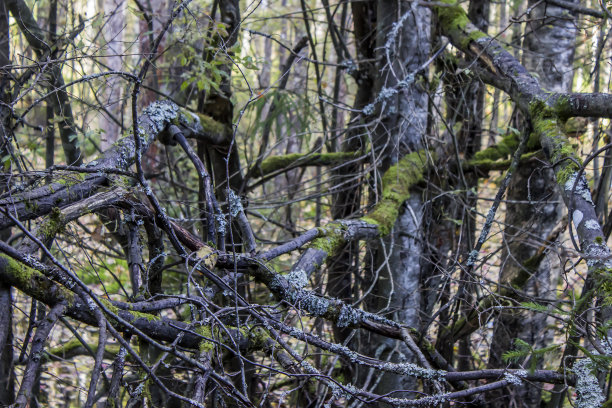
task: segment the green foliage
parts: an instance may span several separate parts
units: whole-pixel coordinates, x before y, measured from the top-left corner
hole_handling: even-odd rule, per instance
[[[507,362],[519,363],[528,357],[532,357],[529,360],[529,367],[530,371],[534,371],[537,367],[538,361],[542,359],[546,353],[552,352],[560,348],[560,344],[553,345],[538,349],[534,349],[530,344],[519,338],[514,339],[514,349],[505,352],[502,355],[503,360]]]
[[[543,313],[547,313],[548,311],[548,307],[543,305],[532,302],[522,302],[521,305],[524,308],[531,311]]]
[[[195,85],[199,91],[203,91],[208,92],[212,89],[219,91],[219,87],[223,79],[229,78],[228,73],[223,70],[226,61],[219,59],[214,59],[210,61],[204,59],[200,53],[196,52],[196,49],[190,45],[186,44],[183,48],[183,53],[179,58],[180,66],[189,66],[189,69],[182,75],[183,79],[180,89],[184,92],[190,86]]]

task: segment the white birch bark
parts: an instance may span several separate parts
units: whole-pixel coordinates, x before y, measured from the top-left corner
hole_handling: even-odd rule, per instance
[[[125,48],[123,40],[126,22],[125,23],[126,0],[101,0],[106,22],[102,33],[104,37],[106,58],[103,60],[109,70],[118,71],[122,70],[123,66],[122,60]],[[106,80],[106,85],[103,94],[103,101],[108,112],[113,116],[115,120],[105,115],[101,118],[100,128],[102,131],[100,148],[104,151],[108,149],[119,137],[121,133],[121,127],[116,121],[121,122],[122,118],[121,112],[124,90],[123,88],[124,82],[119,76],[109,76]]]

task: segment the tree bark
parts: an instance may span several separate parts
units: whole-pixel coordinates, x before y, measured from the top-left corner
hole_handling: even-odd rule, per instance
[[[107,17],[104,32],[104,36],[106,52],[107,56],[104,61],[109,70],[118,71],[122,71],[122,59],[124,51],[123,39],[126,28],[126,22],[125,18],[126,10],[126,2],[122,0],[104,0],[101,8]],[[120,136],[122,132],[123,114],[122,116],[123,96],[123,82],[121,78],[117,76],[112,76],[107,78],[103,101],[106,109],[110,117],[103,117],[101,121],[101,126],[102,133],[100,147],[102,151],[107,150]]]
[[[505,222],[507,226],[504,232],[504,251],[499,280],[503,284],[509,284],[518,276],[527,260],[533,257],[542,244],[547,245],[546,239],[563,217],[562,196],[557,188],[553,171],[535,158],[521,166],[512,180],[508,190]],[[565,9],[549,4],[530,1],[529,6],[531,12],[528,16],[530,20],[525,37],[526,50],[523,58],[525,66],[531,73],[537,74],[542,86],[553,92],[570,92],[572,87],[574,54],[576,38],[576,28],[573,16]],[[502,354],[512,349],[515,337],[524,340],[537,350],[549,345],[553,335],[547,328],[548,320],[545,314],[510,310],[501,313],[497,320],[490,350],[489,367],[499,367],[504,365]],[[531,296],[554,300],[561,268],[552,257],[545,257],[521,290]],[[491,393],[491,406],[516,404],[523,407],[535,408],[540,406],[541,388],[533,385],[523,384],[512,393],[507,390],[498,390]],[[520,126],[524,132],[529,132],[529,125],[520,117]],[[540,368],[543,362],[541,357],[535,366]]]
[[[375,88],[382,96],[391,88],[399,91],[380,103],[381,123],[375,130],[373,150],[384,151],[378,170],[384,171],[399,160],[402,155],[423,148],[428,124],[428,96],[418,77],[419,72],[428,59],[430,52],[430,10],[415,3],[401,3],[400,8],[396,1],[379,1],[377,13],[377,61],[379,72]],[[394,320],[416,327],[420,325],[420,291],[423,238],[421,221],[423,216],[421,193],[413,188],[408,199],[401,207],[391,233],[376,251],[376,259],[371,274],[379,273],[369,302],[372,312],[380,312],[393,316]],[[376,349],[385,345],[384,355],[389,355],[392,361],[415,362],[414,353],[403,343],[396,343],[393,339],[374,338],[362,340],[370,345],[366,347],[371,356],[381,351]],[[394,390],[414,390],[416,386],[415,378],[390,375],[384,375],[378,381],[377,392],[384,393]],[[412,398],[415,394],[401,392],[393,395]]]

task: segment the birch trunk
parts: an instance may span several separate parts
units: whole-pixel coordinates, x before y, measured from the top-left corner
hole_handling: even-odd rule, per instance
[[[125,26],[126,1],[122,0],[101,0],[102,4],[102,8],[107,19],[106,25],[103,31],[107,57],[104,61],[109,70],[118,71],[122,71],[122,57],[124,52],[123,37]],[[100,128],[103,132],[101,139],[100,147],[102,151],[106,150],[118,139],[122,132],[122,101],[124,92],[122,85],[126,82],[116,75],[107,78],[103,99],[107,111],[112,117],[103,116]]]
[[[534,255],[541,245],[548,245],[546,239],[559,222],[564,212],[560,192],[556,185],[553,170],[538,159],[533,159],[519,168],[508,189],[508,201],[505,221],[507,226],[504,232],[504,250],[500,280],[503,284],[507,284],[524,268],[523,263]],[[530,0],[529,7],[534,7],[529,16],[532,23],[527,25],[525,40],[524,65],[533,74],[537,75],[543,88],[556,92],[571,92],[573,76],[573,63],[576,38],[576,28],[573,17],[568,10]],[[489,366],[503,367],[502,354],[511,349],[515,338],[520,338],[538,349],[550,344],[553,335],[547,327],[547,315],[540,313],[508,311],[500,315],[494,330]],[[558,261],[552,256],[547,256],[542,261],[525,286],[521,290],[533,297],[553,299],[560,274]],[[499,406],[502,400],[504,405],[509,404],[534,408],[540,406],[541,387],[525,384],[516,388],[514,393],[497,391],[491,398],[492,405]]]

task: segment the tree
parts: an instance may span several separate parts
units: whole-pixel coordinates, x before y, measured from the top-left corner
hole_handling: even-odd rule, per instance
[[[397,1],[240,3],[236,1],[99,1],[89,17],[81,0],[6,0],[0,7],[0,155],[3,167],[0,190],[0,404],[18,406],[153,407],[210,406],[506,406],[593,407],[609,405],[612,268],[608,240],[612,226],[607,210],[612,166],[609,139],[612,95],[602,91],[611,77],[605,69],[610,11],[602,5],[553,0],[514,4]]]

